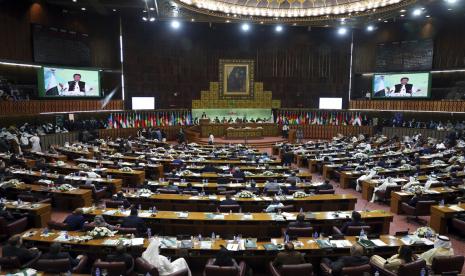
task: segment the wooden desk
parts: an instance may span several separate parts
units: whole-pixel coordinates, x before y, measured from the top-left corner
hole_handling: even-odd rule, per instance
[[[186,179],[188,181],[193,181],[201,179],[215,180],[219,178],[232,178],[232,175],[225,175],[214,173],[201,173],[197,174],[193,173],[195,174],[182,176],[182,178]],[[282,173],[274,173],[276,174],[268,175],[260,174],[248,175],[247,174],[245,178],[248,180],[263,181],[270,180],[270,181],[275,179],[284,180],[289,176]],[[303,180],[310,181],[311,181],[312,177],[311,173],[305,172],[301,172],[296,175],[296,176]]]
[[[450,209],[451,205],[447,206],[438,206],[440,205],[431,206],[430,227],[440,234],[448,234],[448,221],[454,216],[459,213],[465,212],[465,203],[462,203],[458,205],[453,205],[453,208],[461,209],[463,210],[458,210]]]
[[[114,240],[124,239],[127,237],[118,234],[113,237],[81,241],[74,238],[83,236],[87,234],[83,232],[68,231],[69,240],[59,240],[58,242],[64,245],[65,250],[67,250],[78,253],[83,253],[97,257],[102,257],[114,252],[115,248],[114,243],[110,244],[106,243],[107,240]],[[306,253],[306,257],[316,264],[319,263],[322,257],[329,257],[348,256],[351,247],[321,249],[313,238],[303,237],[297,239],[301,243],[294,249]],[[238,251],[232,251],[231,254],[238,260],[248,260],[248,264],[253,266],[255,264],[259,269],[265,267],[269,261],[275,258],[277,251],[266,251],[263,245],[271,243],[269,239],[264,241],[257,241],[257,248],[244,249],[242,248]],[[186,253],[185,258],[190,265],[201,260],[202,264],[201,267],[204,267],[206,260],[214,256],[221,246],[227,247],[227,240],[219,239],[213,240],[211,248],[207,249],[201,249],[198,240],[194,238],[193,248],[185,249]],[[50,231],[47,237],[42,236],[43,229],[39,228],[33,228],[23,233],[22,236],[25,243],[43,250],[47,249],[60,235],[60,231]],[[398,237],[387,235],[381,235],[380,238],[387,246],[370,248],[366,253],[369,256],[377,254],[384,256],[390,256],[396,253],[398,249],[403,243]],[[148,239],[144,238],[143,245],[131,248],[132,253],[138,256],[148,247],[149,243]],[[414,253],[422,253],[432,248],[432,245],[416,244],[411,246]],[[163,247],[160,254],[171,256],[179,255],[178,247],[167,248]],[[352,244],[356,243],[357,237],[348,236],[343,237]],[[277,244],[283,244],[283,238],[273,239]]]
[[[148,208],[156,205],[158,210],[181,211],[195,211],[208,212],[215,211],[220,201],[224,200],[225,196],[195,196],[179,194],[154,194],[148,198],[144,197],[140,197],[127,192],[126,197],[132,204],[141,204],[143,208]],[[293,198],[289,196],[278,197],[284,205],[294,205],[296,211],[301,208],[305,211],[341,211],[354,210],[357,199],[355,196],[347,194],[323,194],[321,195],[312,195],[305,198]],[[236,199],[241,206],[243,212],[260,212],[268,206],[272,202],[272,197],[258,197],[256,198],[241,198]]]
[[[51,218],[51,204],[46,204],[23,202],[23,205],[18,205],[17,201],[7,201],[3,203],[7,209],[16,210],[22,213],[27,213],[29,217],[29,223],[31,227],[46,227],[48,222]]]
[[[130,172],[120,171],[122,170],[116,169],[104,169],[107,174],[119,179],[122,179],[125,186],[131,186],[131,187],[143,185],[143,184],[145,180],[145,171],[138,170],[134,170]]]
[[[401,206],[403,202],[407,202],[414,196],[413,193],[405,192],[392,192],[391,195],[391,204],[390,208],[391,212],[397,214],[401,214],[403,213],[401,207]],[[458,193],[458,190],[453,188],[443,187],[438,187],[436,188],[431,188],[430,190],[436,192],[434,193],[429,193],[427,194],[429,198],[437,200],[446,199],[449,197],[453,197],[455,193]]]
[[[62,147],[58,147],[55,149],[65,155],[71,159],[73,159],[81,157],[88,158],[92,158],[93,154],[93,152],[89,150],[90,151],[78,150],[74,150],[70,148]]]
[[[31,154],[36,156],[37,157],[42,157],[44,158],[49,162],[53,161],[51,160],[58,161],[65,161],[68,159],[66,155],[62,154],[56,154],[40,152],[30,152]]]
[[[108,185],[113,192],[117,192],[121,190],[122,186],[122,179],[95,178],[90,178],[81,176],[65,175],[65,180],[72,182],[76,182],[84,184],[85,182],[90,181],[97,183],[100,185]],[[20,170],[14,170],[12,172],[14,176],[19,178],[25,180],[25,182],[30,182],[29,179],[36,181],[42,179],[48,179],[54,181],[58,179],[59,175],[50,173],[43,175],[38,171]]]
[[[362,198],[369,201],[371,200],[374,192],[374,189],[384,181],[383,179],[375,179],[377,180],[371,179],[373,180],[365,180],[361,181],[362,191]],[[408,180],[399,178],[400,179],[394,179],[393,181],[397,183],[398,185],[402,185],[406,182],[408,182]]]
[[[187,218],[179,218],[178,212],[170,211],[161,211],[154,213],[147,210],[139,211],[139,217],[143,218],[151,228],[156,230],[160,235],[186,235],[194,233],[199,233],[205,236],[215,233],[222,236],[228,235],[230,236],[240,233],[244,236],[256,237],[260,239],[274,237],[282,237],[282,229],[286,228],[289,222],[295,220],[298,213],[284,213],[293,215],[284,220],[275,220],[276,213],[248,213],[253,217],[249,218],[243,213],[225,213],[189,212]],[[332,227],[337,226],[341,227],[344,222],[350,221],[351,211],[346,211],[342,212],[312,212],[313,217],[306,220],[310,222],[315,231],[327,233],[332,233]],[[374,233],[388,234],[390,223],[393,219],[393,214],[380,210],[373,210],[375,211],[361,212],[362,217],[365,222],[372,227]],[[119,220],[129,215],[129,210],[121,211],[117,209],[104,209],[90,208],[84,210],[86,216],[93,217],[97,215],[103,215],[107,217],[106,222],[118,223]],[[214,215],[221,215],[215,219]]]
[[[42,185],[22,184],[14,189],[19,192],[25,191],[29,191],[33,193],[46,194],[52,194],[55,201],[55,205],[60,206],[64,204],[68,205],[70,209],[74,210],[75,209],[80,207],[91,206],[93,202],[92,197],[92,191],[89,189],[76,189],[69,191],[61,191],[54,189],[49,189]]]

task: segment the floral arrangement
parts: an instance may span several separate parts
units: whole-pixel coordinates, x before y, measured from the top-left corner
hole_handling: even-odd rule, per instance
[[[67,164],[63,161],[60,160],[56,162],[56,165],[60,167],[63,166],[65,166]]]
[[[136,158],[141,159],[145,159],[145,155],[140,155]]]
[[[75,189],[76,188],[69,184],[64,184],[60,185],[60,186],[56,188],[56,190],[64,192],[70,191]]]
[[[95,228],[87,233],[90,236],[95,239],[107,237],[112,237],[118,231],[112,231],[105,227],[95,227]]]
[[[263,174],[265,176],[271,176],[275,175],[275,173],[271,171],[264,171]]]
[[[76,166],[79,168],[83,170],[89,170],[89,168],[88,164],[84,163],[80,163]]]
[[[293,193],[293,198],[303,198],[307,197],[307,194],[305,192],[299,191],[297,191]]]
[[[139,189],[137,192],[137,194],[141,197],[149,197],[154,194],[153,193],[151,190],[147,189]]]
[[[124,155],[118,152],[116,153],[114,153],[111,157],[117,158],[121,158],[125,156]]]
[[[0,187],[4,189],[9,188],[13,188],[18,186],[21,185],[22,181],[21,183],[18,179],[11,179],[11,180],[0,183]]]
[[[402,189],[403,191],[415,194],[418,191],[424,192],[425,191],[425,187],[419,183],[415,184],[413,184],[410,186]]]
[[[425,226],[417,229],[413,234],[419,237],[431,237],[435,235],[436,234],[434,230],[432,228]]]
[[[73,146],[72,144],[69,148],[69,150],[77,152],[77,151],[81,151],[82,150],[82,146],[73,144]]]
[[[244,175],[247,176],[253,176],[254,174],[252,172],[248,171],[244,171]]]
[[[133,169],[129,167],[123,167],[119,169],[120,171],[125,172],[133,172]]]
[[[180,176],[189,176],[193,174],[193,172],[189,170],[185,170],[180,172]]]
[[[189,143],[188,146],[191,146],[194,147],[199,145],[196,143]]]
[[[249,191],[245,190],[238,192],[236,195],[237,198],[253,198],[257,196],[253,193]]]

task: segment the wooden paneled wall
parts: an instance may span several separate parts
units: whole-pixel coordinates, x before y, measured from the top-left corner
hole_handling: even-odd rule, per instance
[[[460,101],[448,100],[438,101],[416,100],[351,100],[349,103],[349,109],[365,109],[382,111],[383,110],[415,111],[433,111],[456,112],[465,112],[465,101]]]
[[[394,137],[395,136],[400,137],[407,136],[411,136],[415,135],[419,133],[424,137],[430,137],[438,139],[443,139],[447,136],[448,132],[446,131],[441,131],[429,129],[407,128],[385,127],[382,130],[382,134],[390,138]]]
[[[274,99],[281,99],[283,107],[318,107],[318,96],[347,96],[350,53],[350,37],[338,37],[326,29],[287,28],[285,32],[277,35],[272,26],[255,25],[249,33],[241,32],[238,24],[229,24],[185,23],[177,32],[168,27],[169,22],[160,22],[153,24],[144,24],[134,18],[127,18],[123,23],[126,88],[133,96],[155,96],[157,108],[189,108],[192,100],[200,98],[200,91],[208,90],[210,81],[218,81],[218,69],[219,59],[255,59],[255,80],[264,84],[264,90],[272,92]]]
[[[36,114],[47,112],[61,112],[84,111],[92,111],[101,110],[101,102],[98,100],[31,100],[25,101],[10,102],[0,101],[0,115],[7,115]],[[114,100],[109,102],[105,109],[106,110],[119,110],[123,109],[123,100]]]
[[[330,139],[338,134],[349,135],[356,135],[360,134],[369,135],[373,135],[374,131],[374,128],[370,126],[333,126],[311,125],[305,125],[299,126],[295,125],[291,125],[290,128],[291,130],[295,130],[300,127],[303,131],[304,135],[304,138],[311,139]]]

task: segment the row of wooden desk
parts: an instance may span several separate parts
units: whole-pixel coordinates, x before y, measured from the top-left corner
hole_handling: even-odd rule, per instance
[[[148,208],[155,206],[158,210],[177,211],[189,211],[212,212],[216,211],[218,205],[226,196],[209,195],[211,196],[195,196],[183,194],[153,194],[147,197],[143,197],[132,193],[126,193],[125,195],[128,201],[136,205],[141,204],[142,208]],[[354,210],[357,199],[355,196],[347,194],[324,194],[320,195],[312,195],[302,198],[294,198],[291,196],[277,196],[284,205],[293,205],[296,211],[301,208],[305,211],[341,211]],[[243,212],[260,212],[265,209],[272,201],[273,197],[256,197],[254,198],[236,198],[237,203],[241,206]]]
[[[145,220],[148,226],[152,228],[152,233],[158,233],[164,235],[191,235],[196,234],[209,235],[212,233],[223,236],[231,236],[239,234],[246,236],[256,237],[260,239],[265,238],[282,236],[282,229],[285,229],[290,221],[295,221],[298,213],[294,212],[285,212],[281,214],[273,213],[245,213],[191,212],[157,211],[141,210],[138,215]],[[309,232],[308,236],[312,235],[314,231],[330,234],[333,226],[340,226],[351,218],[351,211],[335,212],[310,212],[304,213],[306,217],[306,222],[310,223],[314,230]],[[374,210],[360,212],[365,223],[372,227],[372,233],[388,234],[390,223],[393,219],[393,214],[382,210]],[[84,208],[85,215],[92,217],[99,215],[103,215],[107,218],[106,221],[116,223],[125,217],[129,215],[130,210],[89,208]]]
[[[51,205],[42,203],[32,203],[26,202],[19,203],[16,201],[12,201],[8,200],[3,202],[6,208],[10,210],[14,210],[23,213],[27,213],[30,227],[46,227],[47,223],[51,218]]]

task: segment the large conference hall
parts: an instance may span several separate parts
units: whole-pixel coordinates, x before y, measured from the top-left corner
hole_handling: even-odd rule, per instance
[[[47,275],[144,276],[388,276],[465,275],[465,0],[0,0],[0,221],[0,275],[17,276]]]

